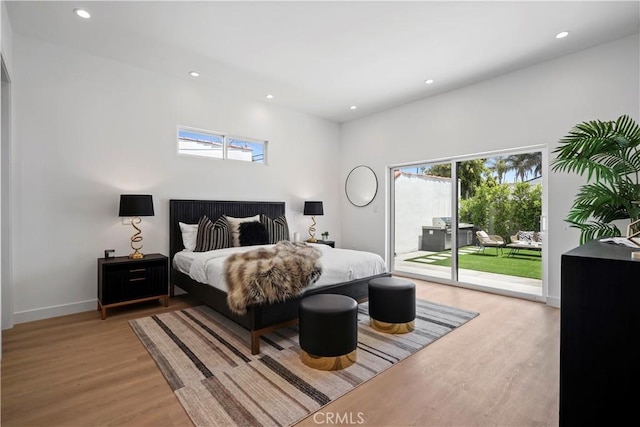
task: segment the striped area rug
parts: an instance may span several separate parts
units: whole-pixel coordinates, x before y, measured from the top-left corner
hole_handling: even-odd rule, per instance
[[[417,300],[416,331],[402,335],[389,335],[377,332],[369,327],[368,308],[366,303],[359,305],[359,321],[357,363],[341,371],[318,371],[300,363],[297,327],[286,328],[262,337],[260,355],[250,355],[248,331],[205,306],[200,306],[130,321],[131,326],[158,366],[177,397],[196,426],[287,426],[297,422],[306,416],[477,316],[477,313]]]

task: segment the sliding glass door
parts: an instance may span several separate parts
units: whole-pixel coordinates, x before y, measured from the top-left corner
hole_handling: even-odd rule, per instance
[[[544,298],[544,262],[545,256],[543,220],[544,214],[543,169],[543,149],[510,152],[433,162],[424,162],[399,166],[391,168],[391,236],[392,270],[396,274],[490,290],[537,299]]]

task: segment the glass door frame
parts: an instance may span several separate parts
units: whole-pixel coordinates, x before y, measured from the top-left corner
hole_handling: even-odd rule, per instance
[[[541,144],[517,148],[477,153],[468,155],[418,161],[389,165],[387,169],[387,190],[386,253],[387,263],[390,272],[394,275],[403,276],[417,279],[510,296],[537,301],[546,302],[548,295],[548,249],[543,249],[541,253],[542,259],[542,291],[541,295],[536,295],[458,281],[458,212],[459,204],[458,195],[459,187],[456,163],[475,159],[535,152],[542,152],[542,210],[540,220],[540,231],[543,235],[543,241],[548,241],[545,237],[548,230],[548,185],[549,157],[547,144]],[[430,165],[451,163],[452,198],[451,203],[452,214],[451,221],[451,278],[449,279],[400,271],[395,271],[395,170],[418,165]]]

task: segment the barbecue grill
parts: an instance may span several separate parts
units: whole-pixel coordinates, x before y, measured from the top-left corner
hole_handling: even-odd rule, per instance
[[[442,251],[451,249],[451,217],[432,217],[432,226],[423,226],[420,238],[420,250],[431,251]],[[458,223],[458,247],[467,246],[473,244],[473,231],[474,225],[466,223]]]

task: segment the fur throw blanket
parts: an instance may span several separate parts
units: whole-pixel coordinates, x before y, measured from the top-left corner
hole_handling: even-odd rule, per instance
[[[320,261],[321,253],[318,249],[312,247],[302,242],[281,241],[271,248],[260,248],[246,252],[233,254],[225,261],[224,270],[228,289],[227,302],[229,307],[233,312],[241,315],[246,313],[246,307],[254,304],[271,303],[284,300],[301,293],[304,288],[316,282],[322,273],[322,269]]]

